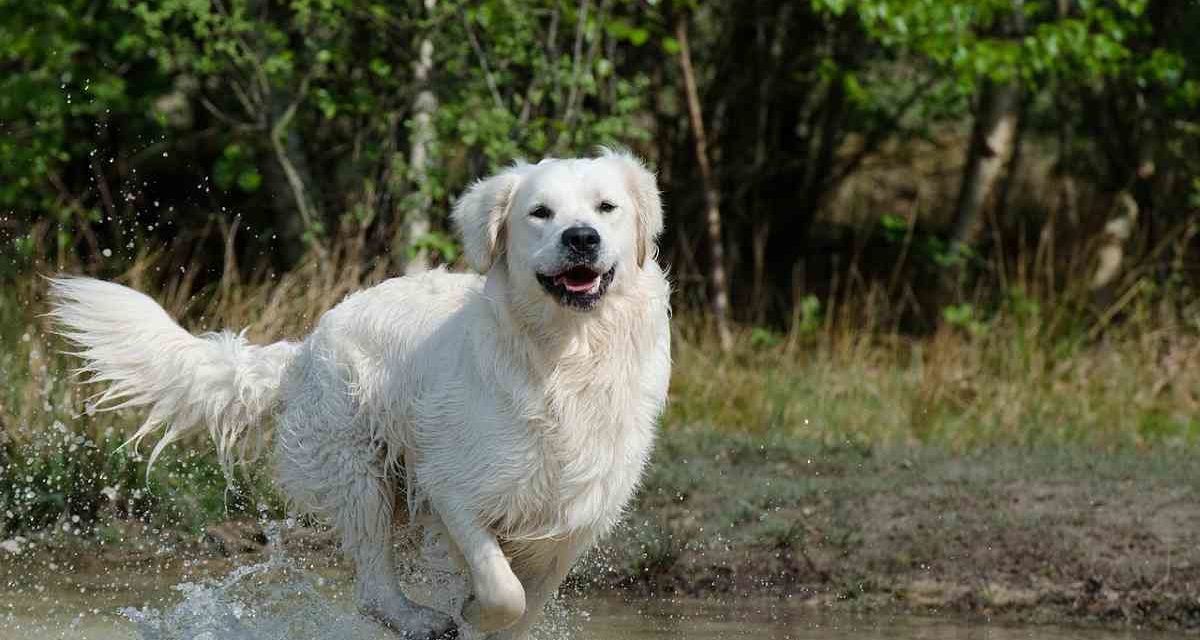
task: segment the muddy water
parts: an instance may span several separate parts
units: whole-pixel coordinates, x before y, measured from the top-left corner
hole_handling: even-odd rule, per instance
[[[89,562],[87,554],[68,554],[68,561],[44,554],[0,556],[0,640],[52,639],[93,640],[394,640],[397,636],[355,613],[349,597],[350,573],[343,565],[288,554],[273,528],[271,552],[261,563],[229,560],[186,560],[162,547],[125,564]],[[910,617],[834,615],[797,601],[774,599],[720,601],[687,599],[622,599],[611,597],[579,597],[552,603],[546,620],[536,632],[535,640],[767,639],[846,640],[1156,640],[1170,636],[1132,631],[1120,632],[1074,628],[1002,626]],[[460,579],[446,574],[413,572],[405,577],[413,596],[447,611],[459,611],[461,603],[452,600],[464,591]],[[468,629],[460,640],[479,640]]]
[[[1003,626],[992,624],[970,624],[912,617],[830,616],[798,604],[775,600],[724,602],[692,600],[621,600],[613,598],[578,598],[555,604],[547,623],[537,634],[538,640],[644,640],[672,638],[694,640],[738,639],[875,640],[1154,640],[1168,636],[1134,631],[1118,632],[1072,628]],[[187,638],[193,640],[319,639],[366,638],[389,640],[397,637],[352,614],[343,592],[321,594],[325,601],[315,606],[311,594],[284,593],[292,588],[281,587],[260,610],[253,603],[182,589],[171,595],[161,594],[147,607],[123,613],[97,604],[112,598],[50,591],[14,597],[10,592],[0,596],[0,640],[56,638],[103,640]],[[279,608],[279,601],[295,596],[295,606]],[[158,616],[157,622],[148,622],[146,616]]]
[[[689,600],[677,601],[645,601],[588,600],[570,605],[588,613],[576,637],[581,640],[654,639],[673,639],[838,640],[1164,640],[1168,635],[1140,632],[1114,632],[1091,629],[1038,626],[1007,626],[983,623],[974,624],[917,617],[827,615],[801,604],[775,600],[722,602]]]

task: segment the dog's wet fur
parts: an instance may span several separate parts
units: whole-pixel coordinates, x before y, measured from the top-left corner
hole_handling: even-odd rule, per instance
[[[152,300],[123,286],[85,278],[61,277],[50,282],[58,330],[77,344],[87,371],[108,385],[100,404],[150,407],[136,440],[162,431],[154,453],[194,431],[208,429],[227,468],[269,449],[279,484],[294,506],[328,517],[341,535],[343,552],[356,564],[355,594],[361,610],[409,638],[451,638],[456,631],[453,616],[413,603],[400,589],[392,552],[392,528],[404,516],[425,525],[432,549],[457,560],[471,578],[461,617],[477,630],[501,638],[524,638],[576,559],[615,525],[634,492],[653,445],[655,424],[665,402],[670,371],[669,286],[654,257],[663,214],[654,177],[628,152],[602,150],[597,157],[519,162],[468,188],[451,215],[474,275],[440,271],[393,279],[353,295],[322,316],[313,332],[302,340],[252,346],[236,331],[190,336]],[[393,509],[402,486],[405,509]]]

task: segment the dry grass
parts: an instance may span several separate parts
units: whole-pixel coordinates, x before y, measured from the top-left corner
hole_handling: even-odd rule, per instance
[[[1193,446],[1200,441],[1200,422],[1197,418],[1200,371],[1186,363],[1200,361],[1200,341],[1196,336],[1163,332],[1109,337],[1093,345],[1032,339],[1006,319],[997,317],[982,333],[946,327],[931,337],[917,340],[893,335],[821,334],[796,347],[781,336],[777,345],[750,331],[742,331],[734,354],[722,357],[712,342],[684,324],[676,341],[676,363],[666,424],[668,428],[702,426],[729,432],[814,439],[833,444],[845,442],[874,446],[929,444],[963,450],[994,446],[1079,445],[1109,449],[1126,447]]]
[[[975,294],[971,314],[946,322],[931,336],[915,337],[896,333],[892,300],[880,287],[842,288],[834,308],[809,302],[797,310],[789,333],[743,326],[731,354],[721,354],[704,319],[681,312],[675,320],[675,366],[664,427],[675,440],[706,431],[759,440],[766,446],[786,440],[867,449],[918,446],[960,452],[1000,447],[1066,447],[1077,452],[1193,448],[1200,444],[1200,332],[1180,319],[1196,315],[1162,292],[1133,281],[1119,298],[1120,311],[1085,322],[1069,322],[1078,306],[1060,290],[1033,300],[1009,294],[985,313],[985,296]],[[77,384],[68,373],[74,364],[43,319],[45,281],[27,274],[0,291],[0,375],[7,382],[0,394],[0,513],[11,513],[0,530],[23,530],[83,512],[86,521],[107,503],[102,491],[113,483],[128,487],[144,484],[145,462],[133,451],[113,452],[138,423],[136,412],[92,414],[86,399],[94,390]],[[349,293],[383,279],[390,269],[385,260],[368,269],[360,241],[350,237],[323,256],[311,255],[294,270],[275,276],[263,271],[243,280],[230,259],[223,279],[199,288],[198,268],[163,268],[164,255],[144,255],[114,279],[151,294],[192,331],[247,327],[256,341],[303,336],[321,314]],[[152,513],[166,505],[183,514],[224,514],[230,505],[207,442],[198,440],[173,448],[152,476],[147,500],[123,503],[124,511]]]
[[[1101,449],[1194,446],[1200,443],[1200,369],[1189,363],[1200,362],[1200,309],[1193,289],[1163,281],[1152,259],[1130,264],[1123,278],[1101,293],[1088,288],[1087,244],[1056,251],[1054,234],[1045,234],[1037,243],[991,262],[966,286],[958,284],[941,291],[941,321],[931,335],[906,335],[896,329],[913,301],[891,282],[863,282],[852,264],[841,286],[830,284],[832,305],[801,297],[786,333],[743,327],[730,354],[721,354],[702,318],[682,318],[676,322],[676,361],[666,427],[701,425],[727,432],[815,439],[829,443],[850,442],[870,446],[934,445],[960,451],[997,446],[1081,446]]]
[[[968,318],[946,323],[932,336],[910,337],[888,329],[895,311],[878,287],[845,291],[837,308],[817,307],[797,311],[790,333],[742,327],[732,354],[720,354],[702,318],[681,314],[675,322],[675,368],[666,428],[701,425],[732,433],[767,434],[891,445],[918,443],[942,444],[958,449],[992,445],[1077,444],[1104,447],[1193,444],[1200,435],[1197,413],[1200,389],[1200,340],[1195,329],[1173,320],[1181,314],[1158,297],[1134,298],[1124,303],[1123,322],[1093,336],[1094,323],[1067,327],[1069,296],[1055,309],[1052,301],[1010,300],[984,315],[977,304]],[[385,278],[389,267],[385,261],[370,269],[352,237],[322,258],[311,254],[298,268],[275,277],[264,272],[242,281],[229,260],[225,278],[201,291],[195,286],[198,269],[185,269],[181,278],[166,277],[157,266],[163,256],[143,256],[116,280],[152,294],[191,331],[248,327],[253,340],[302,336],[322,313],[351,292]],[[0,405],[3,439],[20,441],[57,420],[67,424],[86,411],[85,394],[64,375],[70,363],[54,353],[62,347],[41,320],[43,281],[31,275],[5,294],[0,364],[10,385]],[[119,430],[133,421],[97,419],[90,422]]]

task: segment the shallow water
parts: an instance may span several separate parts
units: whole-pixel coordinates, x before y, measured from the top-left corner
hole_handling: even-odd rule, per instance
[[[674,638],[696,640],[751,638],[758,640],[1155,640],[1168,635],[1134,631],[1116,632],[1091,629],[974,624],[915,617],[827,615],[802,604],[778,600],[721,602],[689,599],[631,600],[592,597],[571,599],[553,605],[548,621],[536,634],[538,640],[569,638],[573,640],[644,640]],[[0,604],[8,612],[0,615],[0,640],[55,638],[78,640],[152,640],[182,638],[190,640],[359,639],[391,640],[399,637],[354,614],[343,593],[336,599],[318,601],[323,596],[277,584],[268,603],[246,602],[203,585],[190,584],[176,593],[176,605],[128,611],[89,609],[87,598],[74,594],[48,594]]]
[[[1074,628],[1005,626],[992,624],[968,624],[911,617],[857,616],[826,616],[802,607],[782,603],[746,602],[726,603],[685,600],[624,602],[614,599],[585,598],[565,601],[550,621],[551,627],[539,629],[537,639],[569,638],[573,640],[644,640],[674,638],[694,640],[709,640],[747,638],[781,640],[1154,640],[1169,636],[1142,632],[1116,632]],[[351,614],[348,609],[336,608],[336,616],[320,619],[331,610],[327,609],[318,615],[293,611],[271,620],[261,612],[240,612],[244,615],[264,616],[257,624],[245,624],[241,631],[196,630],[195,618],[164,634],[137,628],[138,624],[113,611],[83,614],[60,607],[54,610],[36,602],[17,602],[15,615],[0,619],[0,639],[59,638],[75,640],[126,640],[187,637],[193,640],[315,638],[374,638],[389,640],[399,637]]]
[[[180,640],[393,639],[398,637],[352,611],[347,573],[302,568],[304,564],[278,553],[265,562],[236,566],[210,579],[177,577],[150,569],[130,576],[80,575],[52,565],[22,583],[21,573],[9,573],[6,588],[0,589],[0,639]],[[720,601],[687,599],[634,599],[583,597],[552,603],[545,623],[536,631],[536,640],[596,640],[681,638],[704,640],[740,638],[830,640],[1155,640],[1169,636],[1136,631],[1118,632],[1091,629],[980,624],[914,617],[834,615],[801,602],[777,599]],[[415,596],[449,611],[458,608],[446,599],[462,585],[447,584],[447,578],[421,574],[409,576]],[[463,640],[473,640],[469,630]]]
[[[748,638],[767,640],[1036,640],[1164,640],[1168,635],[1136,631],[1116,632],[1093,629],[1043,626],[1011,626],[986,623],[969,623],[911,616],[853,615],[832,615],[815,610],[804,604],[775,600],[721,602],[690,600],[645,601],[585,600],[568,606],[585,613],[576,638],[583,640],[616,640],[621,637],[642,640],[665,638],[716,640]]]

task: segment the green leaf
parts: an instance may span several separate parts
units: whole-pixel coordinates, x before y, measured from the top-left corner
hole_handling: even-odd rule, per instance
[[[241,172],[238,178],[238,185],[244,192],[253,192],[258,190],[262,182],[262,176],[257,170],[252,169]]]

